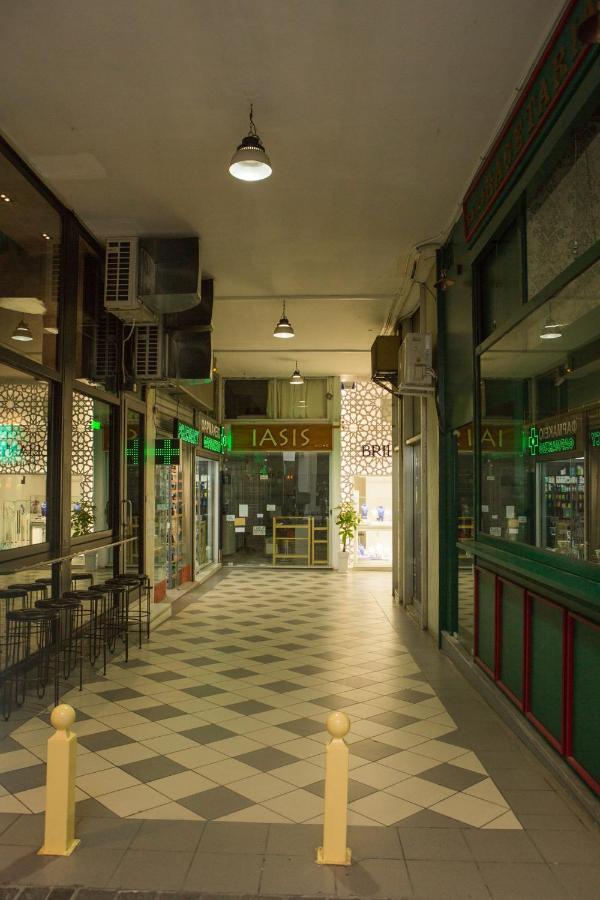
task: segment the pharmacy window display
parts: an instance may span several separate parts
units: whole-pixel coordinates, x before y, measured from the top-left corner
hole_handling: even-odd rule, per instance
[[[47,463],[49,392],[49,384],[3,365],[0,383],[0,551],[9,551],[15,548],[44,543],[48,540],[46,527],[47,517]]]
[[[478,518],[478,533],[489,537],[531,545],[549,553],[600,566],[600,308],[597,301],[600,289],[600,263],[596,263],[482,354],[480,358],[481,435],[479,445],[480,508]],[[502,440],[485,440],[484,435],[502,436]]]

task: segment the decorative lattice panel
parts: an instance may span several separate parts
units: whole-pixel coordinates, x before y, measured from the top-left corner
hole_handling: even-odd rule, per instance
[[[392,399],[390,395],[373,382],[364,382],[356,381],[353,388],[346,388],[341,394],[341,501],[352,501],[352,478],[357,475],[392,475],[392,457],[380,455],[365,455],[364,448],[376,446],[391,448],[392,440]]]
[[[72,474],[81,476],[81,499],[92,502],[94,498],[94,433],[91,428],[91,423],[94,417],[93,399],[78,393],[74,393],[73,398],[72,464]]]
[[[48,420],[48,385],[42,381],[29,384],[0,383],[0,472],[14,474],[45,474],[47,470]]]

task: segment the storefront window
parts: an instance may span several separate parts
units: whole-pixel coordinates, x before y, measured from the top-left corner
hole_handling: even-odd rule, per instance
[[[57,337],[59,326],[59,300],[61,244],[61,220],[59,215],[5,157],[0,154],[0,344],[36,362],[52,368],[57,367]]]
[[[554,158],[551,171],[544,170],[528,190],[527,245],[528,296],[532,297],[537,293],[599,238],[598,211],[600,207],[600,117],[596,114],[571,131],[561,144],[558,159]]]
[[[124,537],[133,540],[126,544],[124,549],[125,569],[137,573],[139,569],[141,548],[140,543],[144,504],[143,499],[143,481],[144,439],[143,416],[130,408],[127,412],[126,445],[125,449],[126,461],[126,491],[124,517]]]
[[[195,486],[195,577],[199,575],[202,569],[214,561],[215,550],[214,543],[214,509],[218,463],[210,460],[196,457]]]
[[[307,378],[302,385],[291,385],[288,379],[248,379],[244,380],[226,379],[224,393],[225,402],[225,418],[230,419],[242,418],[297,419],[322,419],[327,417],[327,398],[328,386],[326,378]]]
[[[329,516],[329,453],[288,451],[281,453],[240,453],[229,456],[224,463],[222,481],[222,514],[223,560],[231,564],[319,566],[328,566]]]
[[[111,407],[104,402],[78,392],[73,393],[73,422],[71,468],[71,535],[76,537],[109,529],[111,525],[111,470],[110,461],[111,439]]]
[[[469,423],[454,431],[455,444],[456,498],[457,519],[456,524],[456,534],[459,542],[472,540],[475,536],[473,506],[473,475],[474,443],[473,424]],[[458,608],[458,634],[469,653],[473,653],[474,560],[472,554],[463,547],[459,547],[457,558],[458,565],[457,580]]]
[[[481,309],[480,339],[485,340],[504,322],[508,320],[520,307],[523,301],[521,237],[521,229],[518,222],[514,222],[495,240],[491,244],[479,266]]]
[[[591,482],[598,464],[596,440],[600,394],[600,265],[599,261],[481,355],[480,511],[478,523],[480,532],[496,538],[528,544],[574,559],[600,564],[600,537],[597,524],[600,513],[598,493]]]
[[[49,384],[2,364],[0,383],[0,551],[47,542],[47,493]]]

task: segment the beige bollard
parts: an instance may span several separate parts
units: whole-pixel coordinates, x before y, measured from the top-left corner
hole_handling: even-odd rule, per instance
[[[75,821],[75,792],[77,737],[70,729],[75,720],[75,710],[65,703],[54,708],[51,715],[51,723],[57,731],[48,741],[45,826],[44,845],[37,853],[43,855],[69,856],[81,842],[74,837]]]
[[[347,817],[349,754],[348,746],[343,739],[350,729],[350,721],[347,715],[342,712],[332,712],[327,719],[327,729],[332,738],[327,745],[326,759],[323,846],[317,849],[317,864],[351,865],[351,850],[346,846],[347,838]]]

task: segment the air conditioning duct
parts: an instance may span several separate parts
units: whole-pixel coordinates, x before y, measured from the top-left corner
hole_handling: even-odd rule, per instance
[[[385,381],[393,384],[397,384],[398,372],[398,356],[400,344],[400,337],[395,335],[377,336],[371,348],[371,376],[373,381]]]

